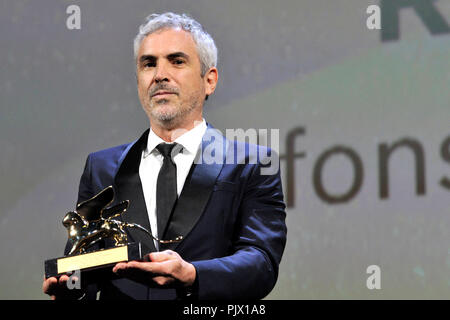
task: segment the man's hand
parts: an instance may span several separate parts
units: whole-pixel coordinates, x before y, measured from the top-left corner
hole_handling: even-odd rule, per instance
[[[146,256],[142,262],[138,261],[122,262],[115,265],[113,272],[117,274],[148,285],[157,285],[167,287],[186,287],[190,286],[194,283],[196,276],[196,271],[194,266],[181,258],[178,253],[170,250],[159,252],[153,252]]]
[[[67,275],[63,275],[58,278],[54,277],[51,277],[47,279],[44,278],[43,284],[42,288],[44,293],[50,296],[52,300],[63,299],[77,299],[81,297],[84,293],[82,290],[69,289],[67,285],[67,281],[71,278]],[[70,281],[76,281],[79,279],[74,278]]]

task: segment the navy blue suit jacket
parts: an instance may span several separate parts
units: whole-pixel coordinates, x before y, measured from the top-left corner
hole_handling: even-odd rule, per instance
[[[261,175],[261,169],[271,150],[267,148],[229,141],[209,125],[199,151],[167,226],[163,239],[173,239],[180,235],[184,238],[181,242],[162,246],[159,250],[170,249],[179,253],[182,258],[195,266],[197,274],[196,285],[196,297],[200,299],[260,299],[267,295],[276,283],[279,265],[286,242],[285,207],[279,171],[270,175]],[[89,155],[80,181],[78,203],[87,200],[111,184],[115,191],[114,204],[124,200],[130,200],[130,205],[123,217],[124,221],[137,223],[150,230],[150,226],[139,175],[139,165],[142,151],[147,145],[148,129],[137,141],[127,144],[96,152]],[[174,289],[149,287],[125,278],[120,279],[99,281],[96,289],[101,290],[100,299],[173,299],[180,298],[179,292]],[[128,229],[129,240],[142,242],[144,253],[155,251],[153,240],[139,230]],[[215,158],[214,163],[204,157],[205,153]],[[89,292],[88,297],[93,298],[95,293]]]

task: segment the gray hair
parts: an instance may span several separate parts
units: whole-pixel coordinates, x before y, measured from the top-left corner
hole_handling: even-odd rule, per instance
[[[201,65],[201,75],[204,76],[207,71],[212,67],[216,67],[217,63],[217,48],[212,37],[204,30],[200,23],[199,23],[192,18],[185,14],[179,15],[171,12],[167,12],[162,14],[152,14],[146,17],[145,22],[139,27],[139,31],[134,40],[134,57],[136,61],[139,48],[141,43],[146,36],[159,30],[167,28],[180,28],[190,33],[196,45]]]

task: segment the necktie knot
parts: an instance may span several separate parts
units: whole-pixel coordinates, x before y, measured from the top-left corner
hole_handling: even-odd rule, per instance
[[[157,147],[156,145],[157,150],[162,154],[164,158],[168,158],[171,159],[171,153],[173,149],[177,144],[175,143],[170,144],[166,143],[160,143]]]

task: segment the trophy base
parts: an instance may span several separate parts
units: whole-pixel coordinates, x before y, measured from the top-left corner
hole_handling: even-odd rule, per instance
[[[102,268],[108,268],[120,262],[143,259],[141,247],[141,243],[131,243],[126,245],[77,255],[57,258],[45,261],[45,278],[53,277],[76,271],[84,272]]]

